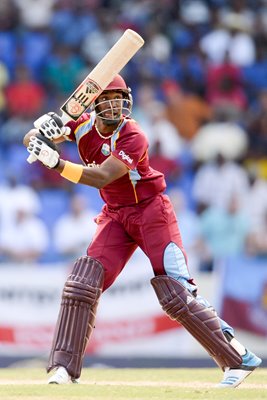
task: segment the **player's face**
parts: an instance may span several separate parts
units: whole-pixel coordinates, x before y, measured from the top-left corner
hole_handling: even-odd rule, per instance
[[[112,120],[117,120],[121,117],[123,105],[123,101],[124,101],[122,92],[117,91],[106,91],[101,94],[98,99],[97,106],[98,115],[102,117],[103,119]]]

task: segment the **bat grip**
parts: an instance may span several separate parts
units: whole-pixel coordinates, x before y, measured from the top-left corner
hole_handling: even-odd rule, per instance
[[[30,154],[27,159],[27,162],[31,164],[36,161],[37,161],[37,158],[32,154]]]

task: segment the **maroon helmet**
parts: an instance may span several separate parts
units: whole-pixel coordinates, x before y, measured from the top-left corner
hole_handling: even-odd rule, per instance
[[[124,80],[121,75],[117,74],[107,87],[103,91],[102,93],[110,91],[117,91],[122,92],[123,98],[121,101],[119,106],[115,107],[111,107],[110,102],[106,100],[99,102],[99,99],[96,99],[94,106],[95,106],[96,115],[100,118],[107,124],[113,124],[120,120],[122,115],[129,116],[132,110],[132,99],[131,90],[126,84]],[[105,112],[111,108],[114,113],[114,117],[110,118],[105,117]],[[99,105],[107,104],[107,108],[100,111]]]
[[[126,84],[124,80],[121,75],[117,74],[114,78],[104,90],[104,91],[115,90],[120,90],[128,92],[129,90],[129,89]]]

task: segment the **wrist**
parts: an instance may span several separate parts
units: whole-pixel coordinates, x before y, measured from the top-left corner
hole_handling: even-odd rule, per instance
[[[53,166],[53,169],[60,173],[63,171],[65,163],[65,161],[59,158],[58,161],[58,162],[54,168]]]
[[[76,164],[68,161],[64,161],[64,164],[61,163],[64,160],[61,160],[58,168],[62,168],[60,175],[66,179],[74,183],[78,183],[79,182],[83,172],[83,166],[80,164]],[[63,169],[62,167],[63,165]]]

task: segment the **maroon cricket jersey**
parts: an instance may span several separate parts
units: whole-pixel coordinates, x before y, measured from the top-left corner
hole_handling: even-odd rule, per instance
[[[71,129],[71,133],[69,138],[77,143],[79,154],[85,165],[94,163],[99,165],[103,162],[111,155],[123,162],[128,167],[129,172],[120,178],[107,185],[100,190],[101,197],[109,206],[114,208],[136,204],[163,192],[167,186],[163,174],[153,169],[149,166],[148,147],[148,142],[146,137],[135,120],[128,118],[123,118],[122,122],[109,139],[104,139],[100,137],[94,126],[95,120],[95,113],[84,113],[76,122],[72,121],[67,124]]]

